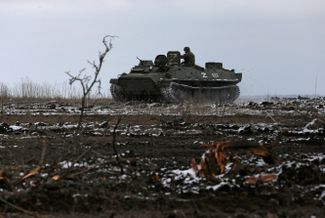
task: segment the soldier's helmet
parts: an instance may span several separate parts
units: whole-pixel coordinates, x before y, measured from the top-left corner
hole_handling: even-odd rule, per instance
[[[189,52],[190,50],[190,48],[188,47],[184,47],[183,51],[184,49],[184,52]]]

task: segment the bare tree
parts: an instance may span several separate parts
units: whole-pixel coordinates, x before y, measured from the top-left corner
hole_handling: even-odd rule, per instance
[[[3,83],[0,83],[0,93],[1,109],[1,113],[3,113],[4,104],[8,99],[10,94],[9,93],[9,89],[7,85]]]
[[[101,81],[99,78],[99,74],[102,68],[103,63],[106,56],[112,48],[112,39],[116,37],[117,36],[106,35],[108,36],[103,37],[102,43],[103,43],[105,48],[103,52],[99,51],[98,62],[94,61],[88,61],[88,63],[92,66],[94,70],[93,77],[89,75],[83,73],[87,69],[85,68],[79,71],[78,75],[74,75],[69,72],[65,73],[70,77],[69,84],[72,85],[75,81],[79,82],[82,88],[81,107],[81,112],[79,117],[78,126],[77,128],[80,129],[84,115],[85,106],[87,97],[91,92],[95,84],[99,85],[98,86],[98,90],[100,93],[101,85]],[[109,41],[106,40],[109,39]]]

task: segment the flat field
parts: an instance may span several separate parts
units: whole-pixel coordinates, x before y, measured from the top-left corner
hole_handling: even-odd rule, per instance
[[[256,217],[325,217],[325,98],[307,99],[296,99],[277,99],[261,102],[247,102],[224,106],[184,105],[171,105],[156,103],[119,103],[93,104],[88,107],[81,128],[77,129],[79,114],[78,106],[58,101],[7,103],[3,105],[0,118],[0,217]]]

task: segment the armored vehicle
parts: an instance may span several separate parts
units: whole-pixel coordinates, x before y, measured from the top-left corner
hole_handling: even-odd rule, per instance
[[[131,100],[150,101],[160,101],[176,103],[180,103],[184,102],[195,103],[222,104],[231,103],[237,99],[240,93],[239,88],[236,84],[240,82],[242,78],[242,74],[234,71],[223,68],[223,64],[218,62],[209,62],[205,63],[205,68],[196,65],[190,66],[186,66],[181,63],[181,55],[179,51],[170,51],[165,55],[157,55],[154,61],[148,60],[143,60],[139,59],[139,64],[133,67],[129,73],[122,73],[119,77],[110,80],[111,86],[110,90],[114,101],[127,101]]]

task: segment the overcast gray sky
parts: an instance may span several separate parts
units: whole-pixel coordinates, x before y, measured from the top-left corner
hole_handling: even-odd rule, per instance
[[[190,46],[196,56],[197,64],[204,66],[206,61],[221,61],[226,67],[243,73],[243,80],[240,85],[242,95],[314,94],[316,74],[318,74],[317,94],[325,95],[325,0],[319,0],[166,0],[162,1],[146,0],[0,0],[0,82],[14,84],[27,77],[32,80],[40,82],[60,82],[68,80],[65,71],[77,72],[84,67],[92,68],[86,62],[97,58],[98,51],[102,49],[101,38],[107,34],[120,36],[113,41],[114,47],[107,59],[101,76],[104,88],[109,89],[109,79],[129,70],[137,62],[136,57],[152,59],[158,54],[165,53],[169,50],[182,50],[184,46]]]

